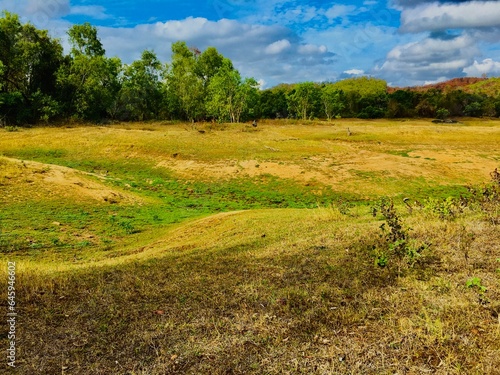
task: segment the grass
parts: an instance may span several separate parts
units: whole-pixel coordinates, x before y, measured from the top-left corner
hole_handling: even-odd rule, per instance
[[[16,373],[77,374],[392,374],[396,373],[495,374],[500,364],[500,296],[498,203],[471,199],[465,184],[481,186],[498,165],[499,123],[494,121],[465,122],[464,126],[436,125],[424,120],[415,122],[338,120],[332,122],[260,122],[256,131],[247,132],[244,124],[211,129],[206,123],[204,135],[183,124],[128,124],[105,127],[41,128],[0,133],[0,161],[0,247],[2,262],[17,261],[16,295],[19,312]],[[386,267],[375,266],[377,254],[390,248],[381,230],[384,218],[370,214],[375,200],[390,195],[411,242],[428,244],[412,268],[390,256]],[[6,306],[6,266],[0,270],[2,304]],[[0,331],[1,346],[8,347],[7,331]]]

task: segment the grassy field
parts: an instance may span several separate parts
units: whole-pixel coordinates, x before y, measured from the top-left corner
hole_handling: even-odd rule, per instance
[[[500,181],[493,171],[500,166],[500,121],[465,119],[457,124],[434,124],[428,120],[388,121],[337,120],[333,122],[282,121],[232,125],[151,123],[35,128],[10,132],[0,129],[0,268],[1,305],[7,310],[7,262],[16,262],[17,341],[16,368],[12,372],[4,361],[0,373],[39,374],[500,374]],[[2,324],[0,334],[0,346],[9,348],[7,325]]]

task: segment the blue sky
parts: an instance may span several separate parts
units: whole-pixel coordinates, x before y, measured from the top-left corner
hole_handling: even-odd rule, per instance
[[[358,75],[369,75],[385,79],[392,85],[404,86],[425,84],[461,76],[500,76],[500,1],[361,0],[355,1],[252,0],[191,0],[179,1],[142,0],[0,0],[0,8],[19,14],[23,21],[29,21],[40,28],[47,29],[67,46],[65,33],[72,24],[89,22],[98,27],[100,37],[109,56],[118,56],[127,64],[138,58],[144,49],[154,50],[163,62],[170,61],[170,47],[172,42],[182,40],[202,50],[212,45],[232,60],[243,76],[252,76],[267,87],[282,83],[306,81],[331,81]]]

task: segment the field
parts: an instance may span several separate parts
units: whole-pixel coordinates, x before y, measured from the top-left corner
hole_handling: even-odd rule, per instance
[[[17,346],[15,371],[3,364],[0,373],[39,374],[500,374],[500,204],[495,169],[500,167],[500,120],[464,119],[458,124],[434,124],[429,120],[337,120],[333,122],[263,121],[255,128],[248,124],[127,123],[102,126],[67,126],[0,131],[0,271],[1,305],[7,310],[7,262],[16,262]],[[7,324],[1,325],[0,346],[8,348]]]

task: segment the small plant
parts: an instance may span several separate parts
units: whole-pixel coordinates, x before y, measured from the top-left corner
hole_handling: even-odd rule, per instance
[[[339,211],[342,215],[348,215],[350,214],[350,210],[356,206],[351,202],[347,200],[340,198],[335,203],[335,205]]]
[[[422,252],[428,248],[428,244],[417,244],[415,240],[410,238],[409,233],[411,229],[404,226],[402,219],[394,206],[394,202],[387,198],[383,198],[371,209],[374,217],[380,212],[386,221],[380,227],[382,232],[380,237],[386,246],[386,249],[376,249],[375,256],[375,264],[381,267],[387,266],[392,255],[394,255],[398,261],[398,269],[404,263],[409,266],[413,266],[421,256]]]
[[[424,201],[424,210],[436,215],[442,220],[452,220],[456,218],[459,214],[463,213],[464,206],[463,206],[461,201],[453,197],[448,197],[444,199],[440,199],[430,198]]]
[[[489,301],[485,294],[487,291],[487,287],[482,284],[482,280],[480,278],[476,277],[471,277],[473,278],[468,279],[465,285],[466,285],[467,288],[474,289],[478,292],[479,301],[481,304],[485,304],[489,302]]]
[[[465,204],[471,206],[479,207],[488,221],[495,225],[500,224],[500,172],[496,169],[490,173],[491,178],[491,182],[485,186],[481,187],[467,187],[471,197],[464,199]]]
[[[15,126],[5,126],[5,130],[8,132],[15,132],[19,131],[19,127]]]
[[[125,231],[126,234],[133,234],[138,232],[138,231],[130,221],[121,221],[117,224]]]

